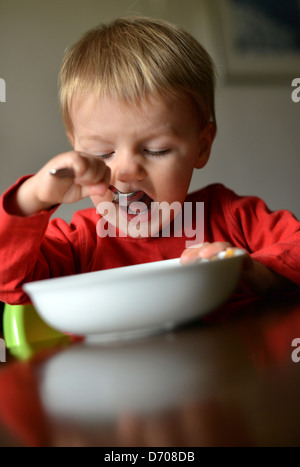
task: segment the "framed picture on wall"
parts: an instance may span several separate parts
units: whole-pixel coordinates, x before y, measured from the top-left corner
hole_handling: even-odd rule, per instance
[[[291,80],[296,77],[300,77],[300,0],[218,0],[221,32],[222,33],[226,72],[225,74],[227,81],[242,81],[260,82],[264,81],[268,83],[277,82],[284,80]]]

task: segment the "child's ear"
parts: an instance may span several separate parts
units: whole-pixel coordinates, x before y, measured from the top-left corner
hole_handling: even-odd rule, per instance
[[[197,160],[195,166],[195,168],[199,169],[204,167],[206,164],[209,158],[213,142],[216,135],[216,127],[215,123],[211,122],[209,122],[201,132],[200,137],[199,148],[199,152]]]

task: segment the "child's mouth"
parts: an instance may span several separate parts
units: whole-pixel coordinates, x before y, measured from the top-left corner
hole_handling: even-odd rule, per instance
[[[141,191],[136,191],[138,192],[133,192],[128,195],[126,194],[119,196],[119,201],[114,203],[119,206],[119,208],[123,215],[125,214],[128,219],[131,219],[137,216],[143,216],[147,215],[150,210],[152,201],[153,201],[145,192]]]

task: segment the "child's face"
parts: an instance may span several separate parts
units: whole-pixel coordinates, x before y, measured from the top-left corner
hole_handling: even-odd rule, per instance
[[[202,168],[207,162],[215,133],[214,125],[210,124],[203,130],[200,124],[196,109],[188,99],[164,98],[159,99],[153,98],[146,101],[137,106],[112,98],[95,99],[92,95],[86,99],[74,102],[72,116],[74,130],[72,139],[75,150],[101,157],[111,169],[111,184],[123,192],[142,191],[144,196],[139,200],[149,207],[151,202],[160,203],[164,201],[170,205],[175,201],[182,204],[187,194],[194,168]],[[112,200],[112,195],[109,190],[103,197],[97,196],[91,197],[96,208],[100,202]],[[129,222],[133,216],[123,212],[122,218]],[[144,216],[140,218],[141,222],[149,222],[150,217]],[[117,220],[117,226],[121,225]]]

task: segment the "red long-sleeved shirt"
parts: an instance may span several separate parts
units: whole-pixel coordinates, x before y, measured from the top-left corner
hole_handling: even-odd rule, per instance
[[[190,239],[184,235],[180,236],[136,238],[118,236],[101,238],[96,232],[96,227],[100,217],[95,208],[86,209],[75,213],[70,224],[59,218],[49,220],[55,210],[46,211],[27,217],[21,217],[10,214],[7,208],[11,197],[23,179],[21,179],[2,196],[0,202],[0,300],[7,303],[15,304],[28,303],[28,298],[21,288],[24,283],[37,280],[130,265],[179,257]],[[247,251],[252,257],[300,286],[300,223],[289,211],[283,210],[271,212],[262,200],[256,197],[242,197],[220,184],[212,184],[194,193],[188,195],[186,200],[195,206],[197,202],[204,202],[204,242],[226,241]]]

